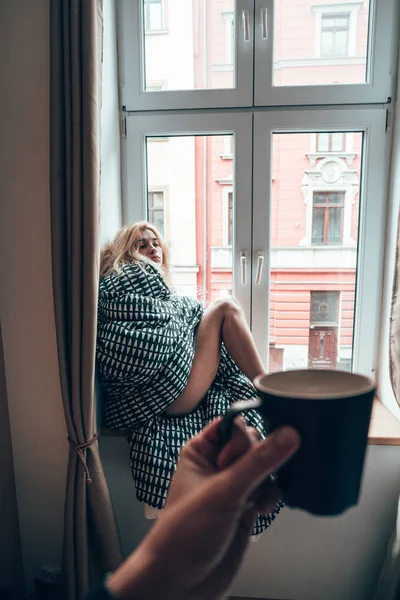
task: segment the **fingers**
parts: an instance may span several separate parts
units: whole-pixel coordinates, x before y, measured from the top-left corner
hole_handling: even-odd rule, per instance
[[[265,479],[269,475],[277,470],[286,462],[290,459],[300,446],[300,438],[298,433],[292,427],[283,427],[270,434],[267,439],[254,445],[238,460],[231,466],[219,474],[223,488],[229,490],[230,497],[236,501],[245,503],[248,498],[258,487]]]
[[[220,451],[219,436],[219,425],[221,420],[220,416],[206,426],[201,432],[186,443],[184,447],[185,453],[189,451],[194,451],[206,459],[210,464],[215,465],[218,456]]]
[[[281,498],[281,491],[278,485],[277,481],[273,480],[268,476],[253,493],[251,498],[258,513],[269,513],[277,506]]]
[[[231,439],[222,449],[217,459],[217,467],[221,470],[229,466],[245,453],[257,440],[257,435],[253,428],[246,427],[244,419],[239,416],[235,420]]]
[[[259,438],[258,432],[252,428],[246,426],[243,417],[239,416],[234,420],[232,436],[229,442],[221,448],[220,444],[219,429],[221,418],[217,418],[208,425],[197,435],[186,443],[185,448],[185,455],[189,452],[195,452],[211,464],[217,466],[218,469],[223,469],[231,464],[248,450]]]

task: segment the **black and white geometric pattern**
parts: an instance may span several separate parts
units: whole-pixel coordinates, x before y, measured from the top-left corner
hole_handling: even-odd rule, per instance
[[[186,441],[201,431],[212,419],[225,413],[233,402],[256,397],[254,387],[242,373],[222,344],[220,364],[214,381],[205,399],[189,414],[173,417],[165,416],[165,411],[178,397],[186,386],[193,362],[196,330],[204,310],[202,304],[194,298],[179,296],[171,292],[156,268],[144,263],[136,263],[122,266],[119,274],[112,273],[100,281],[98,314],[97,357],[100,380],[105,391],[105,422],[110,429],[129,430],[128,440],[131,452],[131,466],[138,500],[157,508],[163,507],[180,452]],[[272,521],[280,510],[281,504],[271,515],[260,515],[252,534],[261,533]],[[256,412],[250,411],[246,417],[247,421],[265,436],[261,418]]]

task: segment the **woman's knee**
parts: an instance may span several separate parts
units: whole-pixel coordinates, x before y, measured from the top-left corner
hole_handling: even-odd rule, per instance
[[[242,308],[238,302],[232,297],[230,297],[217,300],[214,302],[211,308],[215,308],[213,309],[224,318],[239,315],[243,315],[244,313]]]

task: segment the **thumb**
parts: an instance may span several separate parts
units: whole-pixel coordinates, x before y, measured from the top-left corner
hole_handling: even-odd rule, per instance
[[[278,469],[293,456],[300,446],[300,437],[296,430],[291,427],[283,427],[269,434],[267,439],[254,445],[238,460],[233,465],[221,472],[219,476],[223,481],[223,488],[229,491],[229,495],[234,501],[245,502],[251,494],[263,481],[267,477]]]

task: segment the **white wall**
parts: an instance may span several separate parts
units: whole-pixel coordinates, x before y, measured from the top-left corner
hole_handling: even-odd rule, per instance
[[[5,368],[23,558],[28,592],[32,587],[34,576],[40,565],[59,566],[61,556],[67,445],[59,382],[51,278],[49,186],[49,0],[1,0],[0,5],[0,102],[1,110],[0,143],[0,242],[1,270],[0,307],[3,335]]]

